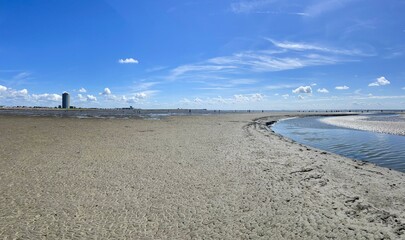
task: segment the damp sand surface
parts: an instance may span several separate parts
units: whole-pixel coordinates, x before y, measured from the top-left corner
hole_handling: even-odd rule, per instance
[[[231,114],[223,115],[170,117],[159,120],[125,119],[91,119],[0,116],[0,235],[2,239],[244,239],[400,239],[405,237],[405,174],[342,157],[298,144],[273,133],[266,128],[266,123],[295,115],[283,113],[261,114]]]
[[[322,122],[333,125],[341,127],[349,128],[374,132],[401,135],[405,136],[405,114],[401,114],[396,117],[396,121],[391,121],[388,117],[385,121],[381,119],[377,120],[373,120],[372,116],[363,115],[353,116],[342,116],[328,117],[321,119]]]

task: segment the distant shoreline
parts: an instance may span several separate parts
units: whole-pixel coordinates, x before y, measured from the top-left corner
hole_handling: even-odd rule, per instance
[[[99,108],[75,108],[71,109],[53,108],[32,108],[4,107],[0,109],[0,115],[23,116],[61,117],[95,118],[143,118],[165,116],[199,115],[226,114],[230,114],[234,113],[238,114],[245,113],[287,113],[303,115],[307,114],[312,116],[313,115],[324,116],[322,115],[330,116],[353,115],[368,112],[379,112],[389,113],[402,112],[403,110],[344,110],[308,110],[304,111],[286,110],[226,110],[204,109],[150,109],[128,108],[105,109]]]

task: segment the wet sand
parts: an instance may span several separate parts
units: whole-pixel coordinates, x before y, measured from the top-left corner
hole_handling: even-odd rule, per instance
[[[0,116],[0,237],[7,239],[85,239],[89,238],[110,239],[280,239],[399,239],[405,237],[405,174],[309,148],[285,139],[267,130],[266,123],[277,120],[286,114],[263,114],[230,114],[224,115],[171,117],[160,120],[122,119],[86,119]]]
[[[330,117],[321,119],[322,122],[333,125],[341,127],[349,128],[374,132],[392,134],[405,136],[405,121],[405,115],[401,114],[401,117],[404,121],[393,122],[391,121],[376,121],[366,120],[369,118],[366,116],[346,116]]]

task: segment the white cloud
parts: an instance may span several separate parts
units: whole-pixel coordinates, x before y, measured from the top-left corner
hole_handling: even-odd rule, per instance
[[[86,89],[82,87],[82,89],[81,87],[78,91],[81,93],[85,93],[88,91]]]
[[[105,88],[103,92],[101,93],[99,93],[99,95],[103,95],[108,96],[106,95],[111,95],[111,90],[109,88]]]
[[[139,61],[133,58],[127,58],[123,59],[119,59],[118,62],[122,64],[138,64],[139,62]]]
[[[146,91],[135,93],[130,96],[124,96],[125,101],[128,103],[136,103],[141,102],[152,96],[158,92],[159,91],[152,90],[148,90],[150,91]]]
[[[303,96],[299,95],[298,94],[298,99],[301,100],[305,99],[304,98]]]
[[[376,86],[380,86],[389,85],[390,83],[389,79],[388,81],[384,76],[380,76],[382,77],[377,78],[375,82],[369,84],[368,86],[371,87]]]
[[[85,96],[81,94],[79,94],[77,95],[80,102],[96,102],[97,100],[97,98],[93,95],[85,95]]]
[[[0,85],[0,92],[4,92],[7,91],[8,88],[4,86]]]
[[[4,99],[8,101],[11,100],[27,100],[31,97],[30,96],[27,89],[17,90],[0,85],[0,99]]]
[[[93,102],[97,101],[97,98],[95,96],[91,95],[87,95],[86,97],[87,101],[92,102],[93,100]]]
[[[249,97],[245,95],[240,94],[238,95],[234,95],[235,102],[247,102],[249,101]]]
[[[138,98],[139,99],[143,99],[147,98],[147,94],[144,92],[140,92],[142,93],[136,93],[134,97]]]
[[[301,86],[299,87],[294,90],[291,91],[296,94],[298,93],[302,93],[311,94],[312,92],[312,90],[311,86]]]
[[[79,100],[80,101],[85,102],[83,101],[87,101],[87,98],[81,94],[76,95],[78,96]]]
[[[329,91],[325,88],[321,88],[316,90],[318,91],[316,92],[323,93],[329,93]]]
[[[259,93],[254,93],[256,94],[244,94],[234,95],[234,101],[237,102],[258,102],[264,99],[265,96],[264,95]]]
[[[288,99],[289,98],[289,94],[285,94],[281,96],[285,99]]]
[[[17,92],[20,94],[25,95],[29,94],[28,93],[28,90],[27,89],[23,89]]]
[[[57,101],[61,101],[62,99],[61,95],[57,94],[51,94],[46,93],[42,94],[32,94],[32,98],[36,101],[52,101],[56,102]]]
[[[17,90],[12,89],[8,88],[7,92],[6,92],[9,98],[10,96],[10,98],[17,97],[24,97],[28,96],[28,91],[27,89]]]
[[[349,87],[345,85],[343,86],[336,86],[335,89],[338,90],[345,90],[349,89]]]
[[[262,101],[265,97],[265,95],[258,93],[254,94],[252,94],[250,98],[251,101],[256,102]]]

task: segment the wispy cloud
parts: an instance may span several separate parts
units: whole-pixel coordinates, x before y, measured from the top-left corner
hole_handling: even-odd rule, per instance
[[[273,90],[284,89],[295,88],[301,85],[299,84],[279,84],[275,85],[271,85],[265,86],[266,89]]]
[[[119,59],[118,62],[122,64],[137,64],[140,62],[136,59],[132,58],[127,58],[123,59]]]
[[[313,66],[332,65],[345,62],[355,61],[354,56],[369,56],[368,54],[356,49],[352,50],[339,49],[328,47],[320,46],[316,44],[287,42],[278,41],[271,39],[267,39],[275,46],[280,49],[275,50],[270,48],[267,50],[261,50],[243,51],[226,56],[214,57],[198,63],[181,65],[171,70],[168,78],[172,80],[182,78],[195,80],[202,77],[210,80],[214,77],[223,76],[231,74],[235,75],[239,74],[283,71],[308,67]]]
[[[183,65],[176,68],[171,71],[172,75],[172,77],[177,77],[185,74],[191,72],[203,72],[207,73],[212,72],[219,72],[228,71],[232,69],[236,69],[237,68],[236,66],[216,65],[210,65],[198,64],[192,65],[194,64],[190,64],[188,65]]]
[[[380,86],[389,85],[390,83],[389,79],[388,81],[384,76],[380,76],[382,77],[377,78],[375,82],[370,83],[368,86],[371,87]]]
[[[325,65],[334,64],[340,62],[340,60],[333,57],[310,55],[294,57],[279,57],[266,54],[262,52],[243,52],[229,56],[209,59],[205,62],[198,64],[183,65],[172,70],[172,78],[175,78],[191,72],[218,73],[227,73],[260,72],[271,72],[288,70],[307,67],[310,66]]]
[[[132,88],[133,89],[136,91],[140,91],[147,90],[156,85],[160,84],[162,82],[137,82],[137,84],[136,82]]]
[[[230,79],[228,83],[232,85],[248,85],[257,83],[257,80],[251,79],[232,79],[231,81]]]
[[[13,79],[20,80],[26,79],[31,76],[31,73],[26,72],[22,72],[18,74],[14,76],[13,75]]]
[[[236,14],[261,14],[282,15],[280,14],[295,15],[303,16],[307,15],[307,13],[298,11],[294,11],[295,7],[293,11],[280,11],[280,5],[281,6],[285,5],[284,1],[276,0],[241,0],[231,3],[230,8],[231,11]]]
[[[82,87],[82,89],[81,87],[78,91],[81,93],[85,93],[88,91],[86,89]]]
[[[149,73],[154,72],[160,71],[169,68],[166,66],[157,66],[155,67],[149,68],[145,70],[145,71]]]
[[[335,89],[338,90],[348,90],[349,88],[349,87],[345,85],[343,86],[336,86]]]
[[[305,16],[316,17],[342,8],[347,6],[347,5],[357,1],[349,0],[323,0],[321,1],[316,1],[314,4],[307,6],[305,10],[304,9]]]
[[[328,47],[323,46],[318,44],[313,44],[298,42],[291,42],[287,41],[281,42],[268,38],[265,38],[272,43],[277,47],[284,49],[292,50],[297,51],[305,51],[310,50],[329,53],[337,54],[341,55],[362,56],[370,56],[375,55],[372,53],[364,53],[363,51],[356,49],[349,50],[343,49],[339,49]]]
[[[240,0],[242,1],[235,2],[231,4],[231,11],[235,13],[250,13],[258,10],[262,10],[263,7],[267,7],[268,5],[277,1],[278,0],[252,0],[248,1],[244,0]]]

